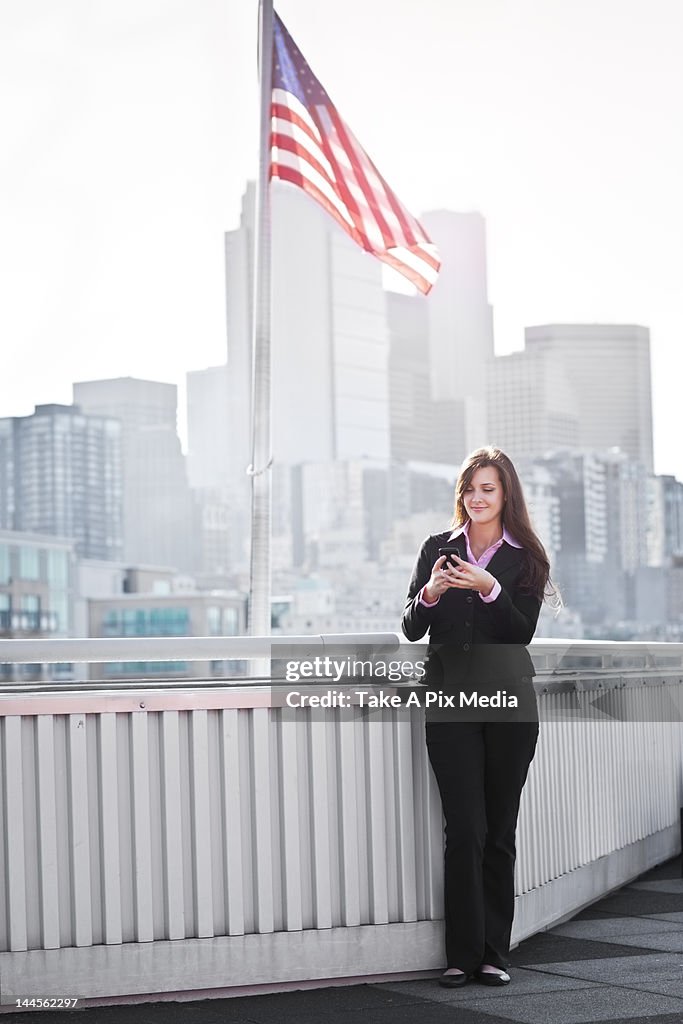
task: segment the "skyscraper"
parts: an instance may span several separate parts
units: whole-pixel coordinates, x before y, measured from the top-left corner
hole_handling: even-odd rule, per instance
[[[119,559],[122,553],[122,454],[121,425],[116,419],[103,415],[87,415],[77,406],[51,404],[36,406],[34,415],[0,419],[0,528],[70,538],[74,541],[76,554],[86,558]]]
[[[177,385],[125,377],[77,383],[73,385],[74,399],[86,412],[116,417],[121,421],[122,437],[124,489],[124,558],[130,562],[171,566],[183,570],[192,570],[196,563],[194,510],[187,480],[185,463],[176,429]]]
[[[541,348],[532,347],[525,350],[497,357],[490,363],[487,383],[488,441],[499,446],[514,459],[538,457],[560,448],[577,447],[579,442],[579,420],[574,390],[567,378],[562,361],[552,353]]]
[[[683,555],[683,484],[671,475],[649,477],[647,489],[647,516],[648,564],[654,567],[662,567],[670,565],[675,557]]]
[[[187,373],[188,477],[197,509],[197,567],[202,573],[225,577],[247,567],[248,550],[245,541],[248,534],[248,481],[244,466],[237,466],[231,459],[231,413],[226,364]]]
[[[278,467],[359,459],[388,460],[390,452],[388,360],[389,344],[381,265],[353,243],[317,204],[300,190],[275,182],[271,192],[272,222],[271,248],[272,272],[271,337],[273,492],[273,511],[288,495],[277,491],[289,477],[277,473]],[[250,487],[246,469],[251,461],[252,322],[253,283],[254,187],[250,183],[244,195],[240,227],[226,234],[227,370],[228,461],[231,492],[231,519],[240,535],[248,532]]]
[[[187,468],[189,485],[193,488],[213,488],[226,487],[230,482],[229,463],[228,367],[224,364],[187,373],[187,416],[188,438]]]
[[[429,362],[425,357],[429,347],[429,327],[427,303],[422,297],[391,292],[387,292],[386,297],[390,342],[389,369],[390,425],[391,459],[403,462],[434,458],[433,449],[434,431]]]
[[[554,580],[559,586],[568,607],[574,611],[579,611],[586,623],[601,623],[610,618],[615,608],[614,594],[606,577],[609,544],[607,471],[605,462],[591,453],[562,452],[538,461],[549,472],[559,504],[559,536],[555,533],[555,543],[560,542],[555,563]]]
[[[442,418],[451,435],[451,447],[457,453],[448,459],[459,464],[467,452],[486,442],[486,373],[494,352],[492,308],[488,300],[485,219],[477,212],[465,213],[441,210],[426,213],[420,218],[427,232],[439,249],[442,265],[437,283],[427,299],[429,315],[429,357],[432,399],[438,402],[451,403],[442,408]]]
[[[529,353],[545,352],[560,365],[573,392],[579,427],[578,443],[583,449],[602,450],[617,447],[640,463],[649,473],[653,473],[653,451],[649,330],[643,326],[583,324],[556,325],[532,326],[525,330],[526,347]]]
[[[275,460],[290,463],[356,458],[389,458],[388,335],[380,264],[355,246],[320,207],[298,189],[276,184],[272,191],[272,406],[273,452]],[[241,226],[226,235],[228,357],[231,464],[236,475],[243,476],[250,457],[252,253],[254,189],[250,184],[244,197]]]

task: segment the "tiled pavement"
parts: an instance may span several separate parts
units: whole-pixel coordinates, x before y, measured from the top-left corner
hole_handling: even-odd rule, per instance
[[[512,983],[504,989],[488,988],[471,982],[460,990],[442,990],[434,979],[329,988],[225,999],[92,1007],[70,1012],[24,1012],[0,1016],[0,1022],[98,1024],[370,1024],[596,1024],[683,1024],[683,883],[680,857],[655,869],[576,916],[571,921],[530,938],[511,953]]]

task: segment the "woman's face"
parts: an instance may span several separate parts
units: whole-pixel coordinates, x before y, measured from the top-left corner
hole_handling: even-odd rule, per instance
[[[504,492],[497,469],[493,466],[484,466],[475,471],[470,482],[463,495],[465,509],[472,522],[478,525],[488,525],[500,522],[504,503]]]

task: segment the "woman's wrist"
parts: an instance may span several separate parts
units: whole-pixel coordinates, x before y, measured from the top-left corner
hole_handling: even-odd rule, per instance
[[[480,593],[485,597],[488,597],[494,589],[496,581],[492,574],[488,573],[488,578],[484,584],[480,589]]]

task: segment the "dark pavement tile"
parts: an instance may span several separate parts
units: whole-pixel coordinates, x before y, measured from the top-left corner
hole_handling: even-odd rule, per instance
[[[204,1000],[183,1002],[169,1001],[150,1003],[84,1007],[73,1011],[36,1011],[32,1010],[0,1015],[0,1024],[69,1024],[251,1024],[244,1008],[241,1013],[235,1013],[236,1007],[224,1005],[236,1002],[234,1000]]]
[[[630,916],[648,916],[660,913],[683,911],[683,894],[654,892],[629,888],[624,888],[600,901],[598,905],[600,911],[610,915],[619,914]]]
[[[331,1014],[364,1015],[387,1010],[395,1013],[403,1007],[409,1007],[421,1002],[419,998],[411,994],[395,992],[378,985],[340,986],[339,987],[256,997],[249,1000],[249,1015],[256,1022],[275,1020],[270,1014],[281,1009],[291,1007],[290,1020],[303,1020],[326,1019]]]
[[[359,985],[341,985],[322,988],[235,998],[221,1001],[249,1006],[249,1017],[256,1007],[260,1013],[268,1012],[277,1007],[292,1007],[299,1013],[351,1012],[386,1006],[393,1007],[403,1004],[410,1004],[416,1001],[415,997],[388,990],[379,985],[363,984]]]
[[[641,876],[642,881],[651,880],[675,878],[681,878],[681,855],[655,867]]]
[[[681,895],[683,893],[683,878],[677,878],[675,879],[639,880],[632,883],[626,888],[629,890],[666,893]]]
[[[621,956],[627,957],[643,954],[648,955],[652,950],[645,944],[638,946],[622,945],[615,943],[556,935],[548,932],[542,932],[526,940],[510,953],[511,966],[541,965],[545,963],[589,960]]]
[[[270,1015],[262,1015],[256,1010],[249,1019],[254,1024],[333,1024],[352,1024],[362,1018],[363,1024],[454,1024],[454,1015],[453,1008],[436,1002],[422,1001],[394,1006],[375,1006],[362,1011],[350,1012],[326,1012],[304,1013],[278,1012],[275,1007]],[[511,1024],[510,1018],[458,1007],[457,1024]]]
[[[599,909],[601,903],[597,903],[588,907],[572,917],[568,920],[575,921],[602,919],[611,919],[615,915]]]

